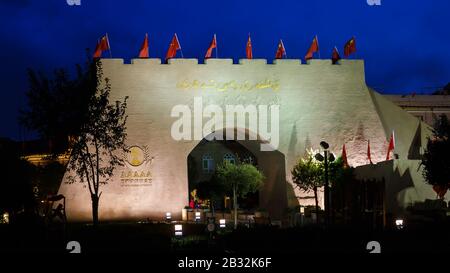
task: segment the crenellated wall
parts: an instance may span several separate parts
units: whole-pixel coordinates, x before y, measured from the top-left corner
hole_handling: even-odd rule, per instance
[[[286,207],[300,204],[312,204],[313,200],[304,198],[305,194],[298,191],[291,185],[290,170],[307,148],[319,149],[319,142],[325,140],[330,143],[330,149],[339,156],[345,142],[350,165],[357,166],[367,164],[367,141],[370,140],[373,162],[385,161],[389,135],[392,130],[396,130],[397,152],[400,159],[407,159],[419,121],[391,103],[383,100],[375,91],[369,89],[365,83],[364,62],[360,60],[341,60],[339,64],[333,66],[330,60],[310,60],[306,65],[297,59],[285,59],[275,60],[269,65],[265,59],[241,60],[235,65],[232,59],[207,59],[203,65],[196,59],[172,59],[165,65],[158,59],[133,59],[129,65],[121,59],[102,59],[104,76],[110,79],[112,87],[112,100],[121,99],[129,95],[127,128],[128,136],[127,145],[141,147],[146,153],[146,162],[140,166],[127,166],[116,169],[116,176],[104,187],[100,203],[100,219],[125,219],[162,218],[165,212],[171,212],[176,217],[180,217],[182,208],[188,204],[187,156],[200,140],[187,140],[175,141],[171,135],[171,127],[178,118],[171,117],[172,108],[177,105],[186,105],[194,109],[194,98],[201,98],[204,107],[214,104],[223,107],[227,105],[279,105],[279,144],[277,150],[281,157],[267,156],[263,170],[268,178],[261,193],[264,205],[275,219],[279,219]],[[66,195],[69,220],[87,220],[90,216],[90,203],[88,191],[79,184],[63,184],[59,192]],[[123,173],[129,171],[151,171],[151,183],[131,186],[124,182]],[[270,158],[284,158],[284,170],[271,168]],[[265,157],[264,152],[254,151],[261,158]],[[210,119],[203,118],[203,123]]]

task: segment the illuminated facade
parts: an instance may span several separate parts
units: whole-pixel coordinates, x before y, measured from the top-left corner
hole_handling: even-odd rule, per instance
[[[319,142],[325,140],[329,143],[331,151],[340,156],[342,145],[346,144],[349,163],[355,167],[367,164],[367,141],[370,140],[373,163],[385,161],[390,133],[394,130],[396,135],[395,164],[392,168],[408,169],[413,175],[413,181],[408,185],[397,185],[393,196],[408,190],[408,200],[418,201],[435,197],[430,187],[426,187],[416,168],[417,158],[411,156],[411,151],[419,151],[429,131],[427,126],[378,93],[368,88],[365,81],[364,64],[363,60],[343,60],[337,65],[332,65],[330,60],[311,60],[306,65],[295,59],[276,60],[270,65],[265,59],[242,60],[237,65],[230,59],[208,59],[205,64],[199,64],[197,59],[171,59],[168,64],[162,64],[160,59],[134,59],[131,64],[124,64],[123,59],[102,59],[104,76],[110,79],[112,90],[112,100],[121,100],[128,95],[127,144],[132,148],[129,154],[123,155],[126,162],[124,167],[118,167],[107,185],[102,186],[99,212],[100,220],[151,219],[164,219],[166,212],[171,212],[173,218],[181,218],[181,211],[188,203],[188,156],[203,138],[211,137],[211,132],[202,127],[211,119],[206,115],[196,116],[197,102],[201,99],[203,114],[208,106],[214,105],[224,110],[227,105],[258,106],[276,107],[279,111],[278,124],[264,120],[258,111],[258,131],[249,130],[250,117],[245,124],[245,128],[236,125],[232,129],[225,121],[222,128],[213,128],[217,135],[227,131],[245,136],[245,140],[236,140],[255,157],[266,179],[259,197],[259,205],[268,211],[272,219],[281,219],[286,208],[314,203],[312,199],[305,199],[305,193],[300,192],[292,185],[290,175],[292,167],[308,148],[319,149]],[[91,204],[88,190],[79,183],[69,184],[65,183],[71,174],[67,172],[59,192],[67,197],[67,213],[69,220],[89,220],[91,216]],[[174,126],[181,118],[172,114],[178,105],[194,110],[183,116],[192,124],[191,140],[185,135],[173,137]],[[269,126],[277,135],[268,135],[261,131],[261,126]],[[395,199],[391,209],[404,207],[405,203],[400,199]],[[265,151],[261,148],[269,143],[275,150]],[[358,175],[373,175],[367,170],[361,170]],[[224,112],[223,121],[229,117]]]

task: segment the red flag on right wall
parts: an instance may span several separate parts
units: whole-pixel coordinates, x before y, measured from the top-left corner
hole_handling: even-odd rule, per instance
[[[314,53],[319,51],[319,48],[318,39],[317,35],[316,35],[313,40],[304,58],[307,60],[313,59],[313,55]]]
[[[390,156],[391,152],[393,152],[395,148],[395,141],[394,130],[391,134],[389,143],[388,148],[386,159],[386,160],[390,160]]]
[[[367,153],[367,158],[370,164],[374,164],[373,163],[371,159],[371,155],[370,144],[370,140],[368,140]]]
[[[109,39],[107,33],[106,35],[102,37],[100,41],[97,43],[93,56],[93,58],[101,58],[103,51],[110,50]]]
[[[212,57],[212,53],[213,49],[216,49],[217,50],[217,45],[216,34],[214,34],[213,38],[209,46],[205,55],[205,59],[211,58]],[[216,52],[216,58],[217,56],[217,51]]]
[[[278,59],[282,59],[284,55],[285,57],[286,55],[286,51],[282,40],[280,39],[277,49],[275,58]]]
[[[332,64],[334,64],[338,63],[338,62],[341,58],[339,54],[338,50],[335,46],[332,53]]]
[[[139,58],[148,58],[149,56],[149,47],[148,34],[146,34],[143,42],[140,49],[139,54]]]
[[[166,55],[166,62],[169,58],[170,59],[175,57],[178,50],[181,50],[181,47],[176,33],[175,33],[172,39],[167,52]]]
[[[347,57],[353,53],[356,52],[356,42],[355,37],[353,37],[345,44],[344,49],[344,56]]]
[[[343,164],[344,168],[349,167],[348,161],[347,159],[347,155],[345,143],[343,145],[341,157],[342,157]]]
[[[247,59],[251,59],[253,58],[252,51],[252,45],[250,35],[249,33],[248,40],[246,46],[246,57]]]

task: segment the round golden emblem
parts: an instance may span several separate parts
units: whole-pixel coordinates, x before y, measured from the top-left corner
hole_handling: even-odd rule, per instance
[[[133,146],[129,148],[129,150],[127,158],[128,163],[136,167],[141,165],[144,161],[145,157],[144,152],[140,147],[136,146]]]

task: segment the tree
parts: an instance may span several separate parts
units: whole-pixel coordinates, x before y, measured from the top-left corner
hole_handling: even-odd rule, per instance
[[[354,180],[354,168],[352,167],[346,166],[341,156],[334,161],[329,163],[329,174],[331,185],[331,201],[330,207],[332,214],[332,220],[334,221],[335,212],[340,208],[342,208],[344,217],[345,219],[347,212],[346,208],[345,210],[347,200],[346,191],[348,189],[348,185]]]
[[[322,164],[314,158],[314,153],[312,150],[307,152],[305,158],[300,158],[297,164],[293,168],[291,172],[293,181],[294,184],[302,190],[306,192],[313,191],[315,200],[316,216],[317,214],[316,220],[319,224],[318,211],[319,213],[318,196],[318,188],[324,186],[324,181],[323,176],[324,172]]]
[[[197,196],[201,199],[209,199],[210,201],[210,207],[213,215],[214,217],[215,211],[215,201],[224,197],[226,193],[226,188],[225,190],[224,186],[219,180],[216,174],[214,175],[213,175],[209,181],[203,181],[197,184]]]
[[[108,183],[108,179],[113,173],[115,166],[123,166],[123,159],[116,151],[128,152],[125,144],[126,134],[126,123],[127,117],[125,113],[128,97],[125,97],[124,102],[116,101],[114,105],[109,103],[109,99],[111,86],[107,78],[103,80],[103,75],[100,61],[96,62],[97,66],[97,86],[96,90],[89,101],[85,119],[73,144],[69,165],[69,169],[76,172],[82,183],[87,183],[89,191],[91,196],[93,220],[94,225],[98,225],[98,211],[99,201],[101,194],[100,189],[100,185]],[[104,86],[102,86],[104,80]]]
[[[444,198],[445,194],[450,186],[450,124],[446,115],[440,115],[436,120],[434,126],[432,138],[429,137],[427,141],[427,146],[422,158],[421,166],[423,166],[422,173],[427,183],[433,186],[433,188],[436,192],[439,198]]]
[[[220,183],[228,194],[233,194],[234,222],[234,228],[237,229],[237,197],[245,197],[248,193],[255,192],[260,189],[263,184],[264,176],[256,167],[250,164],[244,163],[238,163],[234,164],[226,161],[224,164],[218,166],[216,171],[217,179],[218,183]]]
[[[108,79],[104,77],[100,60],[88,63],[85,72],[78,66],[76,78],[72,80],[64,70],[58,70],[55,75],[55,79],[49,81],[44,75],[37,76],[35,72],[29,71],[30,89],[27,94],[28,98],[28,109],[21,112],[21,121],[27,127],[36,131],[43,137],[52,138],[60,135],[71,136],[72,142],[70,147],[71,153],[68,169],[76,173],[82,183],[86,183],[91,196],[93,221],[94,225],[98,225],[98,212],[99,200],[101,195],[100,186],[107,183],[116,166],[123,165],[123,159],[116,151],[127,151],[125,144],[126,134],[126,118],[125,112],[127,105],[127,97],[110,105],[109,96],[112,89]],[[72,183],[76,180],[71,177],[68,183]]]
[[[78,135],[79,130],[87,117],[86,113],[91,96],[95,93],[97,84],[96,63],[88,61],[85,67],[78,65],[76,67],[75,79],[71,79],[68,72],[64,69],[56,69],[51,80],[43,73],[28,69],[28,77],[29,87],[26,94],[27,98],[27,108],[20,110],[19,122],[27,128],[39,134],[42,139],[48,140],[51,147],[51,153],[55,155],[63,151],[57,146],[62,146],[65,150],[67,145],[58,145],[61,140],[66,140],[70,136],[74,136]]]

